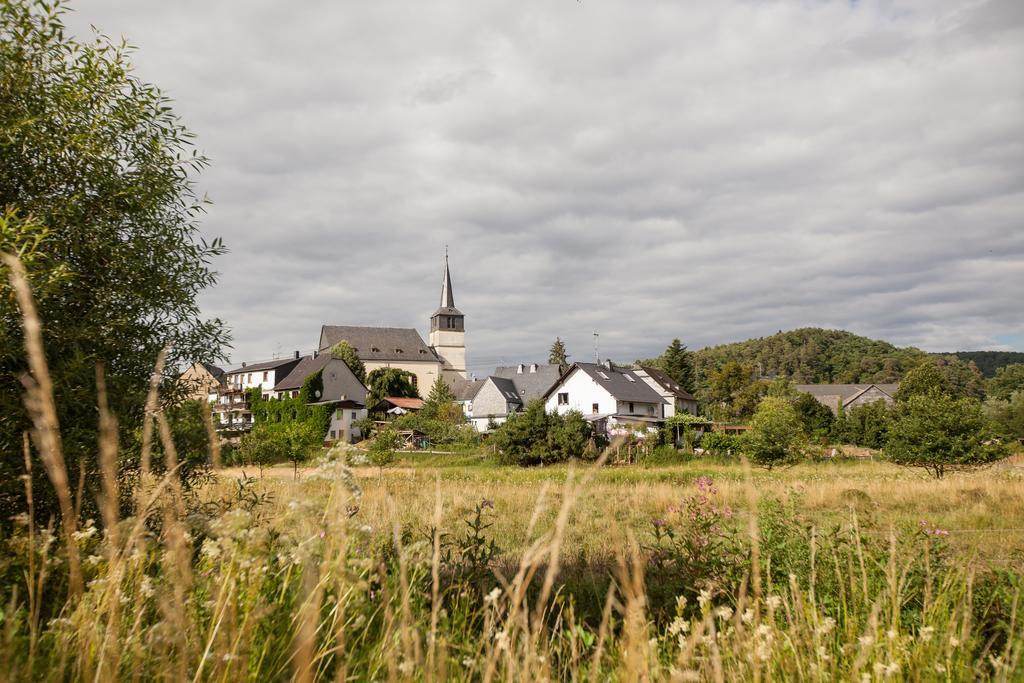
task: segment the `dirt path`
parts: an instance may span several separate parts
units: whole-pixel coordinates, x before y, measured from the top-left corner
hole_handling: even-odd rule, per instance
[[[259,478],[261,473],[258,467],[227,467],[216,471],[217,475],[224,478],[240,478],[244,475]],[[291,466],[276,466],[263,469],[261,477],[271,479],[294,480],[296,472]],[[349,468],[353,475],[359,478],[378,477],[380,473],[379,468],[362,466]],[[404,474],[410,474],[424,471],[420,468],[402,467],[390,467],[385,469],[385,475]],[[316,471],[316,468],[304,467],[299,467],[297,471],[298,479],[302,480],[312,473]]]

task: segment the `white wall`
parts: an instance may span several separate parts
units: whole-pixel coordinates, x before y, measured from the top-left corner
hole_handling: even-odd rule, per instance
[[[560,383],[547,399],[545,405],[546,411],[564,414],[572,410],[576,410],[586,415],[597,413],[606,414],[616,413],[618,408],[616,401],[607,390],[602,387],[585,373],[577,368],[572,370]],[[568,393],[568,405],[559,405],[557,395],[561,393]],[[593,410],[593,403],[598,403],[598,411]]]
[[[325,438],[328,442],[343,439],[349,443],[362,437],[358,430],[352,427],[353,422],[367,417],[367,409],[345,408],[338,408],[335,409],[331,416],[330,424]]]

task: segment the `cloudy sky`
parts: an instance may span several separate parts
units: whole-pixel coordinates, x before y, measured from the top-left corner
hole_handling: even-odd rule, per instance
[[[322,323],[427,327],[438,301],[444,250],[449,245],[457,305],[466,313],[471,370],[483,375],[497,363],[544,358],[555,335],[562,337],[577,360],[593,357],[593,332],[600,332],[600,354],[622,360],[655,355],[675,336],[694,348],[804,326],[834,327],[929,350],[1024,348],[1024,3],[1019,0],[739,1],[680,2],[585,0],[434,2],[331,2],[78,0],[68,24],[83,37],[91,25],[137,46],[137,75],[164,88],[212,163],[199,184],[214,202],[202,226],[205,236],[223,236],[232,252],[219,260],[220,285],[203,298],[204,310],[229,322],[234,334],[233,362],[314,348]]]

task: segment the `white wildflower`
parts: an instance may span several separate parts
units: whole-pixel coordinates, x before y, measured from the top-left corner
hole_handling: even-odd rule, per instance
[[[733,613],[733,609],[727,606],[722,606],[715,609],[714,614],[718,617],[723,620],[728,620],[732,617]]]
[[[962,642],[957,638],[955,636],[951,636],[949,639],[949,643],[951,647],[955,648],[959,646]]]
[[[824,636],[830,633],[834,630],[836,623],[834,619],[826,616],[821,621],[816,631],[818,635]]]
[[[415,667],[414,662],[406,660],[397,665],[400,672],[406,675],[410,675],[414,671]]]
[[[508,636],[505,631],[499,631],[495,636],[495,641],[496,647],[499,651],[503,650],[507,650],[509,646],[509,640]]]
[[[743,613],[741,619],[744,624],[751,624],[754,618],[754,610],[748,607]]]
[[[875,637],[869,634],[870,635],[865,635],[858,638],[859,643],[863,647],[869,646],[874,643]]]
[[[827,650],[824,646],[819,646],[817,652],[819,658],[823,661],[829,661],[831,658]]]
[[[920,629],[919,634],[921,638],[924,642],[929,642],[934,634],[935,628],[931,626],[925,626]]]
[[[898,634],[895,630],[891,629],[889,629],[886,633],[887,638],[890,640],[894,640],[897,638]]]
[[[687,604],[687,598],[683,595],[679,595],[676,599],[676,607],[677,613],[681,613],[684,611]]]
[[[668,629],[669,634],[673,636],[677,636],[681,633],[686,633],[690,630],[690,625],[689,621],[681,617],[676,617],[669,626]]]
[[[462,665],[467,668],[471,668],[475,665],[475,661],[472,657],[467,657],[462,660]]]
[[[934,666],[934,670],[939,674],[943,674],[946,673],[946,667],[942,664],[937,662]]]
[[[145,576],[142,580],[139,587],[139,591],[141,595],[147,598],[152,597],[155,593],[152,580],[149,576]]]
[[[492,604],[496,603],[502,592],[501,588],[497,587],[493,588],[484,599],[485,604]]]
[[[705,589],[701,590],[698,596],[698,604],[702,610],[707,608],[711,601],[712,595],[710,590]]]
[[[782,604],[782,600],[780,596],[776,595],[771,595],[767,597],[766,602],[770,609],[775,610],[779,608]]]

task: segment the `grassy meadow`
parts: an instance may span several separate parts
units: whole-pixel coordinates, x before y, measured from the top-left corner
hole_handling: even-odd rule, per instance
[[[734,462],[697,460],[656,465],[559,466],[527,469],[495,466],[486,455],[408,455],[389,468],[347,468],[337,456],[295,472],[283,466],[259,473],[224,470],[193,494],[153,477],[137,495],[136,512],[100,533],[85,521],[75,533],[85,585],[80,598],[68,597],[67,556],[56,530],[29,538],[27,526],[3,542],[4,603],[0,664],[11,680],[840,680],[1021,680],[1024,675],[1021,590],[1024,585],[1024,472],[1019,461],[938,481],[883,462],[852,461],[809,464],[768,472]]]

